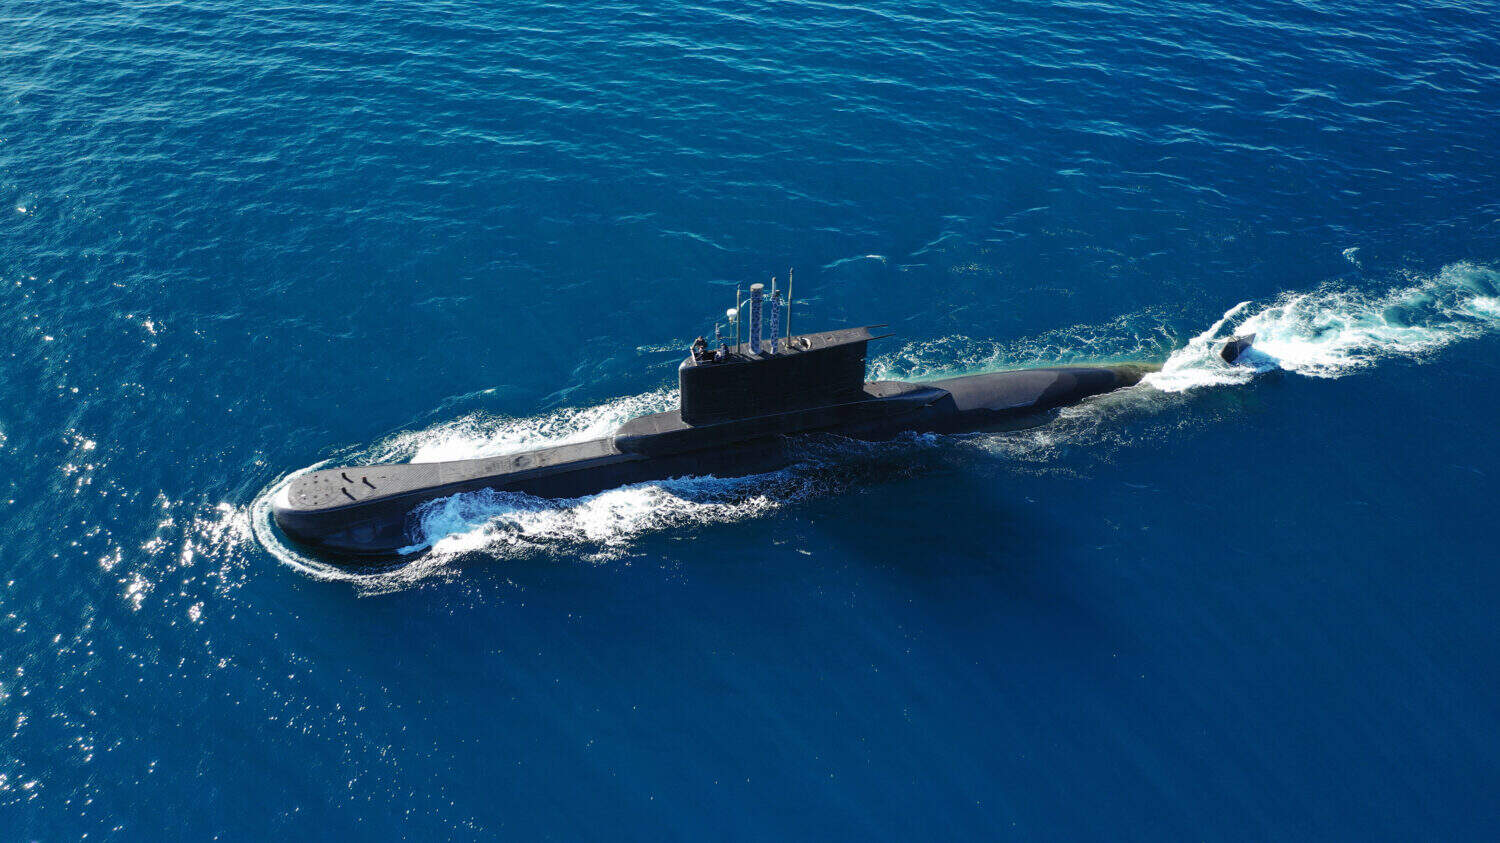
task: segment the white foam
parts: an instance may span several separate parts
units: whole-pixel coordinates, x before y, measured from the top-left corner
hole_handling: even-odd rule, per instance
[[[1168,358],[1161,371],[1147,376],[1145,382],[1162,391],[1177,392],[1202,387],[1242,384],[1262,372],[1278,369],[1312,377],[1336,378],[1392,358],[1421,359],[1458,341],[1493,331],[1500,309],[1495,293],[1500,289],[1500,273],[1486,267],[1461,262],[1444,268],[1437,274],[1382,293],[1373,294],[1337,286],[1326,286],[1309,293],[1285,293],[1270,305],[1256,310],[1249,302],[1242,302]],[[1233,366],[1218,357],[1219,344],[1229,336],[1255,333],[1255,345]]]
[[[497,456],[547,446],[564,444],[608,436],[624,421],[642,415],[669,410],[677,406],[677,390],[663,389],[644,394],[623,398],[592,407],[559,409],[542,415],[525,418],[498,417],[475,413],[426,429],[400,433],[379,443],[359,459],[368,462],[403,461],[425,463]]]
[[[481,491],[456,495],[426,504],[418,512],[422,542],[401,551],[406,554],[429,547],[435,556],[449,557],[480,550],[499,556],[522,555],[543,550],[561,550],[593,559],[613,558],[643,533],[686,524],[719,523],[757,516],[777,508],[797,495],[777,494],[775,475],[721,480],[710,476],[690,477],[630,485],[576,499],[550,500],[512,492]]]
[[[400,552],[414,558],[386,569],[353,569],[329,563],[282,540],[273,525],[272,506],[286,497],[292,480],[330,463],[326,460],[284,476],[262,491],[249,508],[248,519],[256,541],[283,564],[313,579],[347,581],[369,595],[412,587],[420,582],[455,575],[453,559],[478,550],[503,559],[550,551],[599,560],[615,556],[644,533],[687,524],[723,522],[758,516],[800,496],[796,479],[776,474],[724,480],[711,477],[690,477],[622,487],[587,497],[568,500],[548,500],[517,493],[486,491],[451,496],[425,505],[417,514],[422,540]],[[495,417],[473,414],[422,430],[402,432],[348,458],[353,462],[426,461],[476,458],[606,436],[626,419],[676,406],[676,390],[660,390],[591,407],[562,409],[531,418]]]
[[[875,261],[883,264],[888,262],[887,256],[879,254],[865,254],[838,259],[821,267],[826,270],[834,269],[843,265],[863,261]]]
[[[1136,361],[1163,358],[1174,348],[1176,341],[1166,327],[1172,318],[1161,308],[1149,308],[1099,325],[1080,324],[1050,331],[1036,336],[1006,341],[981,340],[959,335],[909,342],[898,350],[870,359],[869,374],[870,379],[919,380],[979,373],[1010,368],[1115,361]]]
[[[1478,296],[1470,304],[1471,309],[1478,315],[1485,318],[1500,318],[1500,298],[1485,296]]]

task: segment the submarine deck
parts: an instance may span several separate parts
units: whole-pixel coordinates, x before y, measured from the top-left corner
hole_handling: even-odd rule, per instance
[[[344,508],[411,493],[430,495],[434,489],[470,483],[479,477],[487,484],[542,477],[560,472],[606,465],[641,458],[620,452],[608,438],[554,446],[513,454],[464,460],[430,463],[399,463],[342,467],[315,471],[297,479],[286,489],[285,502],[288,508],[300,510],[324,510]]]
[[[884,381],[868,383],[862,400],[834,406],[770,414],[747,419],[700,425],[687,424],[676,410],[638,417],[623,424],[613,436],[498,456],[434,463],[395,463],[322,469],[297,478],[287,487],[277,508],[284,511],[318,511],[339,510],[415,494],[429,498],[436,492],[449,495],[470,487],[504,488],[513,485],[531,485],[557,474],[619,465],[647,459],[733,445],[786,433],[830,427],[855,421],[867,421],[915,409],[942,397],[942,391],[918,384]]]
[[[625,422],[613,436],[505,455],[436,463],[397,463],[322,469],[297,478],[284,490],[276,508],[282,513],[344,510],[409,497],[430,498],[478,488],[516,488],[536,494],[572,487],[558,476],[601,469],[627,483],[636,472],[624,467],[631,463],[692,456],[710,467],[715,461],[707,452],[791,433],[833,429],[856,435],[878,435],[894,426],[941,431],[1017,414],[1042,410],[1137,381],[1116,368],[1060,367],[968,376],[923,383],[880,381],[866,383],[860,399],[834,405],[779,412],[731,421],[694,425],[686,423],[676,410],[643,416]]]
[[[418,529],[412,519],[422,504],[460,493],[487,490],[522,493],[545,498],[573,498],[631,484],[690,475],[743,476],[782,469],[796,458],[789,434],[827,430],[856,439],[881,440],[903,431],[943,433],[1010,428],[1035,418],[1038,413],[1138,382],[1142,371],[1133,365],[1014,370],[920,383],[873,381],[845,402],[694,425],[672,412],[644,416],[624,423],[613,436],[511,454],[448,462],[337,467],[310,472],[289,482],[272,504],[276,523],[293,539],[331,552],[365,556],[387,554],[415,544]]]

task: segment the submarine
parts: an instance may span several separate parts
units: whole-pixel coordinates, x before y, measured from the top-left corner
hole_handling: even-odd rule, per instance
[[[361,465],[320,469],[294,478],[277,493],[272,504],[273,521],[288,538],[315,551],[342,557],[393,557],[425,547],[419,520],[421,506],[455,494],[485,490],[522,493],[545,498],[575,498],[630,484],[690,475],[743,476],[782,469],[794,462],[793,440],[798,434],[831,433],[865,441],[887,440],[903,432],[948,434],[1013,428],[1040,423],[1049,411],[1138,383],[1153,367],[1140,364],[1048,367],[994,372],[922,382],[865,381],[868,343],[890,336],[875,325],[792,335],[789,286],[782,331],[782,298],[774,283],[770,295],[757,283],[725,313],[735,332],[726,338],[715,325],[719,348],[711,351],[701,336],[678,368],[679,408],[628,420],[607,437],[505,455],[446,462]],[[1220,354],[1231,365],[1254,338],[1236,336]]]

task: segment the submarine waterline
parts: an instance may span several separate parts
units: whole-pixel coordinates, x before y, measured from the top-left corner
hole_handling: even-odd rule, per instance
[[[500,456],[435,463],[394,463],[321,469],[294,478],[271,502],[274,521],[289,538],[313,549],[342,556],[389,557],[423,544],[415,513],[423,504],[456,494],[481,490],[520,492],[544,498],[575,498],[630,484],[693,475],[744,476],[782,469],[793,462],[788,436],[818,432],[877,442],[904,432],[953,433],[1000,429],[1036,423],[1049,411],[1135,384],[1156,367],[1140,364],[1047,367],[977,374],[926,382],[864,381],[867,347],[880,325],[787,336],[759,318],[763,305],[776,300],[754,285],[744,303],[750,327],[742,341],[710,352],[702,338],[678,367],[680,403],[676,409],[629,419],[608,436]],[[733,324],[741,319],[738,306],[727,313]]]

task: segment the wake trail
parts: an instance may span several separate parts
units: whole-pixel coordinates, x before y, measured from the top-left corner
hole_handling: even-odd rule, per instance
[[[1500,325],[1500,272],[1468,262],[1447,266],[1438,273],[1378,294],[1329,284],[1311,292],[1284,293],[1271,305],[1256,309],[1250,301],[1232,307],[1219,320],[1169,356],[1161,371],[1147,376],[1144,382],[1163,392],[1181,392],[1201,387],[1243,385],[1264,372],[1281,370],[1311,377],[1337,378],[1391,359],[1421,360],[1453,344],[1494,332]],[[1218,358],[1218,344],[1228,337],[1248,333],[1257,335],[1252,348],[1232,367]]]

